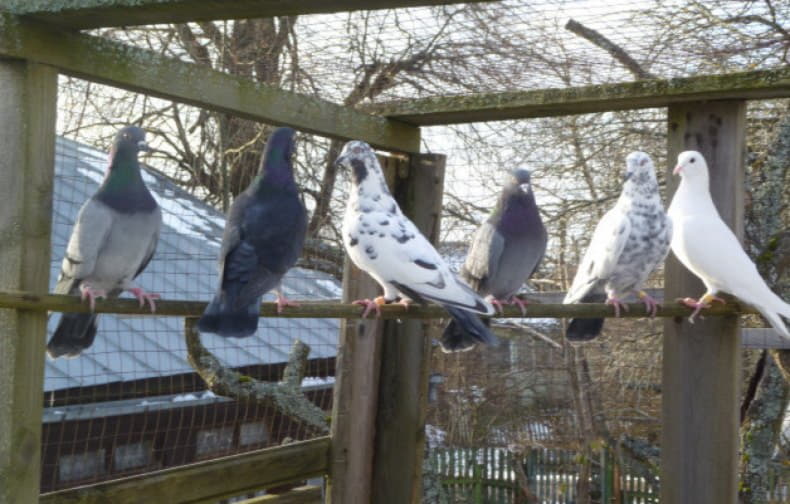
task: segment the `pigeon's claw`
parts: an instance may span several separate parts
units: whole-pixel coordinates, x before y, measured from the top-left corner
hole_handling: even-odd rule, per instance
[[[708,308],[711,306],[710,302],[718,302],[724,304],[727,302],[723,299],[711,294],[706,294],[698,300],[688,297],[679,300],[681,303],[690,308],[694,308],[694,310],[689,317],[689,322],[693,324],[696,317],[703,308]]]
[[[361,318],[365,318],[369,315],[371,311],[376,311],[376,317],[380,317],[381,313],[380,306],[387,303],[383,296],[380,296],[372,300],[367,298],[353,301],[352,304],[357,305],[365,306],[365,309],[362,314]]]
[[[624,311],[628,311],[628,306],[618,298],[614,296],[607,297],[606,304],[613,305],[616,317],[620,317],[620,311],[621,307]]]
[[[414,301],[408,298],[402,298],[396,303],[403,306],[406,311],[409,307],[413,302]]]
[[[637,294],[640,299],[645,305],[647,314],[652,318],[656,317],[658,310],[660,306],[656,299],[651,296],[643,291],[639,291]]]
[[[150,305],[151,313],[155,313],[156,309],[155,300],[161,297],[159,294],[146,292],[144,289],[137,287],[133,287],[128,290],[135,296],[135,297],[139,302],[139,307],[143,308],[146,302]]]
[[[298,307],[301,305],[297,302],[286,298],[281,292],[276,292],[277,300],[276,298],[277,312],[280,315],[285,307]]]
[[[522,316],[526,316],[527,312],[527,305],[529,304],[528,301],[521,300],[519,297],[514,295],[511,299],[510,304],[517,305],[519,308],[522,314]]]
[[[99,298],[106,299],[106,291],[102,289],[95,289],[88,284],[84,283],[80,286],[81,296],[81,301],[88,299],[91,312],[95,311],[95,299]]]
[[[503,314],[504,314],[504,312],[503,305],[507,303],[505,303],[491,295],[490,295],[486,297],[487,302],[488,301],[495,307],[496,313]]]

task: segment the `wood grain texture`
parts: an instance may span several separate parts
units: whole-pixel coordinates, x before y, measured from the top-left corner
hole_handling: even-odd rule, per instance
[[[359,10],[369,10],[450,4],[453,0],[334,0],[330,2],[325,0],[301,0],[297,2],[289,0],[117,0],[111,3],[104,0],[74,0],[67,2],[44,0],[0,0],[0,7],[50,23],[74,29],[82,29],[112,26],[126,26],[211,20],[289,16]],[[465,4],[492,0],[464,0]]]
[[[41,495],[40,504],[101,504],[186,503],[213,501],[239,494],[245,491],[271,487],[322,475],[328,468],[328,458],[330,443],[328,436],[208,461],[171,469]],[[32,500],[16,502],[37,502]]]
[[[685,102],[703,100],[744,99],[760,99],[790,96],[790,66],[776,69],[682,78],[644,80],[577,87],[541,89],[537,90],[440,96],[377,104],[366,109],[382,115],[420,126],[570,115],[620,110],[662,107]]]
[[[245,500],[235,503],[238,504],[321,504],[323,495],[322,488],[318,486],[301,486],[293,489],[283,494],[273,495],[266,495]]]
[[[739,383],[741,374],[740,351],[741,343],[737,317],[709,317],[692,325],[684,318],[666,319],[664,327],[663,359],[661,504],[733,504],[737,501],[738,479],[737,475]],[[711,171],[711,192],[716,206],[725,222],[740,236],[743,229],[743,192],[745,132],[745,103],[741,101],[678,104],[668,108],[668,170],[669,190],[673,193],[679,181],[671,175],[678,153],[687,150],[698,150],[705,156]],[[665,279],[666,298],[703,295],[703,283],[671,256],[667,260]]]
[[[51,68],[20,61],[0,61],[0,175],[0,289],[47,291],[49,279],[50,244],[57,88],[57,72]],[[39,490],[41,437],[42,400],[47,313],[0,308],[0,464],[0,504],[11,504],[36,502]]]

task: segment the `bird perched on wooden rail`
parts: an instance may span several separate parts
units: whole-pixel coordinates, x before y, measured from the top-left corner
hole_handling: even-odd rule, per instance
[[[526,314],[525,303],[515,295],[524,283],[537,269],[545,253],[547,242],[547,233],[542,221],[532,188],[530,173],[524,169],[516,169],[510,175],[490,216],[476,231],[460,273],[462,279],[479,294],[501,310],[503,304],[516,304]],[[462,350],[473,347],[477,340],[469,335],[455,320],[451,320],[445,328],[440,343],[444,351]]]
[[[354,301],[364,306],[363,318],[373,311],[380,315],[380,305],[398,300],[406,306],[413,301],[422,303],[432,301],[444,307],[459,326],[475,341],[491,345],[496,344],[497,339],[475,314],[493,315],[494,307],[456,277],[438,252],[403,213],[390,193],[375,153],[366,142],[352,141],[346,144],[336,163],[351,173],[352,185],[342,225],[342,235],[345,248],[354,264],[372,276],[384,288],[384,294],[372,300],[368,299]]]
[[[658,304],[654,299],[640,289],[649,275],[665,258],[668,253],[673,224],[666,214],[660,197],[653,162],[645,152],[633,152],[626,157],[625,180],[621,194],[615,206],[605,214],[596,227],[592,238],[563,303],[605,302],[614,306],[615,315],[619,316],[620,308],[627,309],[621,299],[631,292],[635,292],[644,304],[649,315],[655,316]],[[591,340],[599,335],[603,327],[604,318],[572,319],[566,331],[566,337],[572,341]]]
[[[262,296],[274,288],[277,298],[278,314],[285,306],[297,306],[283,295],[281,283],[284,275],[294,265],[301,254],[307,226],[306,212],[300,198],[293,174],[292,157],[294,150],[294,129],[285,127],[276,129],[268,139],[262,158],[260,171],[247,189],[235,199],[229,210],[219,256],[219,284],[216,294],[198,322],[198,329],[202,332],[215,333],[225,337],[244,337],[252,335],[257,329]]]
[[[681,182],[673,198],[668,211],[674,225],[671,247],[673,252],[683,265],[702,280],[707,290],[700,299],[686,298],[681,301],[694,310],[688,320],[693,321],[702,308],[708,308],[712,301],[725,302],[715,294],[723,292],[731,294],[757,309],[780,334],[790,339],[790,333],[782,317],[790,318],[790,305],[773,293],[759,274],[755,265],[746,254],[736,236],[721,218],[712,200],[709,187],[709,170],[703,155],[695,151],[686,151],[679,154],[673,173],[681,177]]]
[[[110,154],[110,160],[104,181],[96,192],[82,207],[78,215],[67,247],[54,293],[79,295],[88,301],[92,311],[96,298],[117,297],[124,289],[129,291],[139,300],[141,308],[147,301],[153,313],[156,309],[155,300],[160,296],[146,292],[132,281],[144,270],[153,256],[158,241],[162,220],[161,210],[142,179],[138,156],[139,152],[149,150],[143,129],[135,126],[129,126],[120,130],[116,136]],[[60,356],[75,357],[92,345],[97,331],[97,314],[64,313],[47,347],[48,356],[55,358]]]

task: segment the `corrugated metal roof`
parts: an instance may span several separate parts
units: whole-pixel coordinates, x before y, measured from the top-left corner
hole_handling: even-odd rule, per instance
[[[101,315],[99,319],[99,330],[93,346],[76,359],[46,360],[45,391],[193,372],[187,361],[182,319],[171,317],[144,317]],[[143,174],[145,181],[162,208],[164,223],[156,254],[137,282],[147,290],[160,293],[164,299],[208,300],[215,290],[217,278],[216,261],[225,220],[223,214],[203,203],[157,172],[146,168]],[[287,319],[261,318],[257,334],[246,339],[226,339],[212,335],[203,335],[202,341],[222,362],[231,367],[282,362],[286,360],[293,340],[297,338],[311,346],[311,358],[335,356],[339,323],[338,319]],[[56,148],[50,289],[54,287],[65,248],[76,216],[82,204],[96,190],[103,179],[107,161],[107,154],[65,138],[58,138]],[[340,284],[328,274],[295,268],[286,275],[284,287],[287,296],[294,299],[327,299],[340,297]],[[48,338],[56,326],[59,314],[52,314],[48,324]]]

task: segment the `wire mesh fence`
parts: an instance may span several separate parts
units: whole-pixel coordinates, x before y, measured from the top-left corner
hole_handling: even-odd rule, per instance
[[[780,66],[787,63],[780,36],[726,2],[684,5],[667,1],[608,4],[571,0],[375,11],[348,14],[101,30],[101,34],[276,86],[326,98],[351,106],[414,97],[532,89],[631,80],[633,73],[585,40],[563,28],[569,17],[605,34],[653,75],[667,77]],[[49,491],[193,462],[315,436],[314,431],[270,408],[219,397],[210,392],[189,363],[181,318],[102,315],[96,343],[79,358],[46,362],[42,491]],[[593,437],[616,440],[623,457],[648,463],[660,431],[661,322],[609,320],[603,338],[578,349],[565,344],[561,320],[498,320],[493,327],[503,340],[501,347],[449,355],[433,353],[428,433],[445,448],[583,449]],[[60,81],[51,275],[53,285],[77,211],[103,179],[109,142],[120,125],[142,123],[155,150],[143,177],[164,210],[164,227],[155,258],[138,280],[141,285],[167,299],[207,300],[216,288],[216,261],[227,207],[257,172],[260,153],[271,126],[62,76]],[[550,239],[546,255],[526,292],[528,296],[565,290],[586,247],[593,226],[618,195],[625,154],[638,149],[653,155],[665,199],[665,111],[646,110],[423,129],[423,151],[448,154],[440,251],[458,269],[473,232],[488,213],[509,169],[528,167]],[[286,295],[295,299],[339,299],[343,257],[339,228],[348,188],[348,174],[331,169],[342,143],[300,133],[295,166],[310,220],[306,253],[284,282]],[[238,341],[204,335],[203,344],[226,365],[255,380],[278,381],[295,338],[311,346],[304,391],[325,411],[330,407],[339,321],[332,319],[288,319],[262,318],[256,336]],[[750,166],[757,171],[788,101],[754,102],[749,111]],[[782,21],[790,17],[789,6],[753,3],[747,15]],[[759,350],[750,350],[743,370],[747,373]],[[660,270],[650,278],[649,287],[660,288]],[[50,316],[50,332],[59,315]]]

